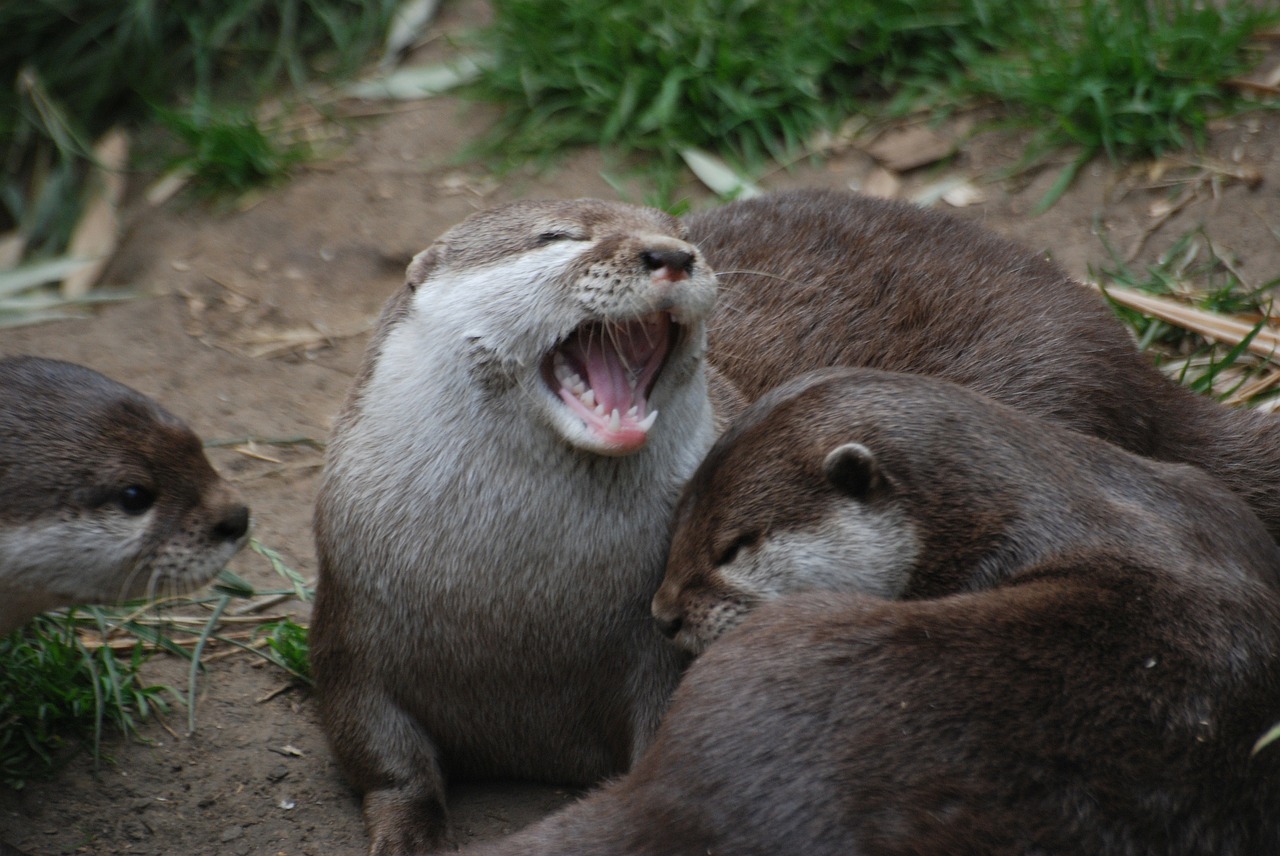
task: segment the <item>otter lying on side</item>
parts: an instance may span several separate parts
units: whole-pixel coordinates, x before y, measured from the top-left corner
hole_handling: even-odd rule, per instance
[[[513,837],[469,848],[470,855],[681,856],[778,854],[889,856],[1058,853],[1097,856],[1249,856],[1280,851],[1280,746],[1254,747],[1280,714],[1280,550],[1241,500],[1193,468],[1152,462],[1012,410],[946,382],[864,370],[832,370],[795,381],[757,403],[714,447],[682,500],[670,577],[698,580],[703,595],[686,615],[680,638],[699,648],[748,606],[762,605],[691,666],[652,745],[630,774]]]
[[[623,771],[648,743],[683,663],[650,625],[649,602],[660,584],[674,499],[727,417],[786,377],[828,365],[866,365],[943,376],[1026,411],[1118,443],[1136,453],[1201,465],[1245,496],[1277,535],[1280,529],[1280,420],[1227,409],[1177,388],[1146,362],[1099,296],[1068,279],[1056,266],[982,229],[927,210],[840,193],[804,191],[735,203],[679,221],[654,210],[590,200],[516,203],[474,215],[445,233],[410,265],[407,284],[389,301],[331,439],[315,520],[320,571],[312,633],[314,664],[325,731],[347,777],[362,794],[374,853],[404,854],[439,844],[445,835],[445,777],[522,777],[583,785]]]
[[[202,585],[213,577],[247,540],[250,512],[227,483],[213,471],[194,432],[146,396],[79,365],[31,357],[0,358],[0,635],[11,631],[41,611],[64,606],[113,602],[162,593],[177,593]]]

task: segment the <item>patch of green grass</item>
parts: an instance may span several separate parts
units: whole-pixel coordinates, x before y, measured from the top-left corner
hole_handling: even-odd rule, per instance
[[[0,782],[11,788],[21,788],[27,779],[50,772],[72,747],[90,745],[96,754],[105,728],[128,734],[134,733],[138,721],[168,710],[167,696],[181,700],[173,688],[145,683],[138,673],[146,657],[141,641],[124,655],[118,655],[106,646],[90,649],[81,640],[74,617],[40,616],[23,628],[0,640],[0,718]]]
[[[309,684],[313,682],[311,671],[308,628],[297,624],[289,619],[264,625],[260,631],[267,644],[266,658],[304,683]]]
[[[899,90],[921,93],[956,79],[968,57],[1005,42],[1021,24],[995,0],[885,0],[876,4],[835,0],[692,0],[677,5],[661,0],[585,0],[573,3],[548,3],[541,0],[495,0],[495,20],[480,40],[493,59],[471,92],[477,97],[505,104],[508,110],[485,149],[520,157],[551,152],[570,145],[597,144],[647,152],[672,162],[680,147],[706,147],[744,163],[787,156],[818,129],[832,127],[861,104]]]
[[[1028,153],[1031,158],[1068,145],[1079,146],[1079,155],[1051,193],[1050,203],[1070,182],[1079,166],[1101,152],[1114,161],[1157,156],[1167,151],[1202,146],[1210,119],[1240,110],[1247,103],[1224,82],[1250,69],[1252,59],[1245,47],[1253,33],[1280,20],[1280,8],[1243,0],[1208,3],[1197,0],[1082,0],[1078,3],[1061,3],[1040,17],[1039,34],[996,55],[975,58],[970,81],[963,88],[968,94],[999,101],[1014,123],[1039,129]]]
[[[185,170],[194,178],[198,189],[206,195],[239,195],[253,188],[277,184],[284,180],[294,166],[306,160],[309,155],[308,147],[302,144],[283,141],[277,135],[265,130],[248,112],[229,110],[213,113],[206,111],[179,112],[166,110],[159,113],[160,119],[184,143],[185,153],[171,161],[171,166]]]
[[[547,155],[570,145],[594,144],[647,153],[670,166],[681,147],[706,148],[748,167],[768,158],[787,160],[819,129],[832,128],[856,111],[884,117],[923,107],[944,110],[967,104],[997,102],[1007,122],[1039,129],[1029,161],[1067,145],[1080,146],[1080,154],[1053,191],[1060,194],[1081,164],[1101,151],[1114,159],[1148,156],[1202,142],[1208,121],[1243,104],[1223,83],[1249,67],[1246,40],[1262,27],[1280,20],[1280,8],[1245,0],[937,0],[693,0],[679,5],[657,0],[589,0],[553,4],[538,0],[494,0],[495,19],[480,40],[491,59],[472,95],[505,105],[505,114],[481,150],[511,158]]]
[[[169,710],[171,700],[188,707],[188,728],[194,730],[194,709],[187,702],[195,697],[196,677],[205,668],[201,657],[210,640],[244,649],[282,668],[304,683],[310,683],[306,629],[290,620],[263,621],[252,617],[250,609],[234,617],[235,627],[226,623],[234,605],[249,606],[288,597],[310,600],[313,591],[276,552],[252,539],[250,545],[289,585],[281,591],[260,591],[227,569],[208,590],[164,604],[165,613],[151,612],[151,605],[141,601],[114,607],[88,607],[40,616],[0,641],[0,783],[18,789],[28,780],[49,774],[79,749],[87,748],[98,758],[102,737],[109,732],[134,737],[141,721]],[[173,687],[146,683],[140,671],[147,659],[158,650],[190,660],[186,694]],[[84,643],[91,637],[133,640],[123,652]],[[265,639],[263,646],[245,642],[244,632],[234,636],[227,630],[257,622],[253,637]]]

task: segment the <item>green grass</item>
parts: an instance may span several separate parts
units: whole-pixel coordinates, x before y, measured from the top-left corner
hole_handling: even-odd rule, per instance
[[[791,158],[817,130],[832,128],[855,111],[883,117],[918,108],[945,110],[968,104],[999,102],[1004,121],[1037,129],[1033,156],[1071,144],[1080,148],[1079,163],[1102,151],[1114,159],[1142,157],[1201,142],[1209,119],[1242,106],[1223,82],[1248,67],[1247,38],[1261,27],[1280,19],[1280,10],[1241,0],[1206,5],[1198,0],[890,0],[875,3],[844,0],[695,0],[677,5],[655,0],[547,3],[542,0],[495,0],[495,20],[480,42],[493,58],[472,94],[505,105],[505,114],[484,150],[511,156],[544,155],[572,145],[593,144],[644,152],[667,164],[683,146],[710,148],[744,165]]]
[[[267,650],[263,653],[267,659],[288,672],[304,684],[311,684],[313,680],[311,670],[308,628],[297,624],[289,619],[264,625],[261,629],[262,636],[267,640]]]
[[[309,150],[304,144],[287,142],[279,136],[263,129],[253,116],[242,110],[225,109],[220,111],[158,111],[159,120],[183,143],[183,152],[170,160],[170,167],[184,170],[192,176],[200,193],[209,196],[237,196],[255,188],[279,184],[288,176],[292,168],[308,158]]]
[[[972,96],[998,101],[1012,124],[1038,129],[1027,153],[1030,158],[1071,145],[1079,152],[1045,202],[1051,203],[1069,183],[1080,166],[1101,152],[1114,162],[1158,156],[1171,150],[1203,146],[1210,119],[1243,110],[1250,105],[1224,82],[1250,69],[1249,39],[1257,31],[1280,20],[1280,8],[1239,0],[1210,4],[1196,0],[1085,0],[1040,15],[1039,35],[996,55],[979,58],[963,90]]]
[[[310,683],[306,629],[288,619],[259,622],[249,638],[230,635],[224,620],[233,607],[263,597],[290,596],[309,601],[312,591],[276,552],[253,540],[250,545],[289,585],[280,591],[259,591],[226,569],[209,589],[165,604],[162,612],[141,601],[114,607],[88,607],[40,616],[0,641],[0,738],[0,784],[20,789],[27,780],[48,775],[79,750],[88,749],[97,759],[105,734],[136,736],[140,722],[170,710],[171,702],[188,709],[188,730],[195,729],[195,709],[187,703],[196,696],[197,677],[204,671],[203,654],[211,641],[249,651],[280,667],[301,683]],[[186,692],[174,687],[149,683],[143,677],[143,665],[156,651],[173,654],[189,661]],[[85,638],[126,639],[126,651],[114,651],[107,645],[86,645]],[[242,616],[239,622],[256,622],[251,616]]]
[[[169,708],[167,697],[181,699],[173,688],[144,683],[139,672],[147,656],[141,642],[124,656],[118,656],[107,647],[86,648],[78,633],[79,624],[74,613],[69,617],[41,616],[22,629],[0,639],[0,722],[0,782],[11,788],[21,788],[27,779],[52,771],[71,748],[91,746],[96,755],[104,730],[111,729],[127,734],[135,733],[137,723]],[[99,618],[88,612],[90,620]]]
[[[695,0],[679,4],[650,0],[547,3],[540,0],[496,0],[494,24],[482,34],[481,45],[494,57],[472,94],[507,106],[506,114],[488,149],[514,155],[544,154],[570,145],[598,144],[648,152],[672,162],[679,147],[707,147],[746,163],[787,156],[818,129],[833,126],[859,106],[903,87],[913,92],[951,79],[962,66],[959,59],[1007,40],[1010,16],[998,13],[999,3],[970,0],[946,3],[900,0],[872,3],[843,0]]]

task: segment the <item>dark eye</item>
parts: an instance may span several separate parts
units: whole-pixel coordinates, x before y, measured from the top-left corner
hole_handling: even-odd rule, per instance
[[[154,491],[140,485],[130,485],[119,492],[116,501],[125,513],[134,516],[143,514],[153,506],[156,497]]]
[[[716,566],[722,566],[731,563],[737,556],[742,548],[753,546],[760,539],[757,533],[747,533],[739,537],[728,546],[720,555],[716,562]]]
[[[561,231],[549,231],[538,234],[537,241],[539,245],[546,244],[553,242],[572,239],[569,233]]]

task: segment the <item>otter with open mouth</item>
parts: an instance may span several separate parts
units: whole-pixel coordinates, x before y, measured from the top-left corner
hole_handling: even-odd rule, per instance
[[[651,627],[646,604],[660,577],[675,493],[713,440],[717,427],[703,359],[716,279],[678,221],[656,210],[593,201],[518,204],[474,215],[445,234],[409,266],[408,285],[389,303],[332,439],[315,519],[322,570],[312,634],[325,731],[349,778],[362,793],[374,852],[405,853],[439,844],[444,826],[444,778],[512,777],[584,784],[625,770],[653,733],[683,660]]]

